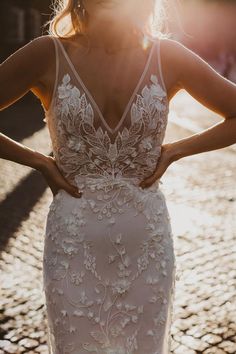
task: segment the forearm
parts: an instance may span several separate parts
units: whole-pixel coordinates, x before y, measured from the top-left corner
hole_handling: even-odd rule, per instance
[[[42,170],[41,169],[46,161],[46,155],[41,154],[41,153],[31,149],[13,140],[5,135],[0,133],[0,158],[9,160],[38,170]]]
[[[170,148],[171,159],[174,161],[184,157],[200,153],[223,148],[231,145],[236,143],[236,117],[232,118],[225,119],[209,128],[201,132],[182,139],[169,144]]]

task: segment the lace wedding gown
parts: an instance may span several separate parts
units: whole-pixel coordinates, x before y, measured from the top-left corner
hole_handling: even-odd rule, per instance
[[[160,47],[161,39],[151,40],[151,47],[146,65],[138,83],[118,125],[113,129],[108,125],[97,105],[75,68],[60,39],[52,37],[55,46],[56,56],[56,77],[52,102],[44,118],[49,130],[53,152],[60,171],[71,183],[78,186],[83,193],[82,198],[75,198],[61,188],[52,199],[46,221],[43,260],[43,287],[48,328],[48,341],[50,353],[57,354],[84,354],[88,353],[109,354],[168,354],[170,350],[170,329],[173,312],[172,308],[175,286],[175,259],[170,219],[164,195],[159,186],[160,179],[147,189],[141,189],[137,184],[153,172],[161,152],[161,145],[164,137],[169,109],[166,91],[161,69]]]

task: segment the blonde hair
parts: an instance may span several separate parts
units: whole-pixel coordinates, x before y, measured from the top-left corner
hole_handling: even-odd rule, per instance
[[[86,21],[83,21],[79,15],[78,6],[79,0],[54,0],[52,5],[53,11],[52,19],[49,20],[46,24],[46,26],[49,25],[48,34],[61,38],[67,38],[72,36],[76,34],[86,35]],[[144,31],[148,36],[155,37],[169,37],[168,30],[166,23],[167,15],[166,6],[168,0],[155,0],[154,3],[153,9],[147,22],[144,27]]]

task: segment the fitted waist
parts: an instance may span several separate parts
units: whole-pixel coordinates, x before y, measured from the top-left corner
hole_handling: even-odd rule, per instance
[[[139,186],[141,179],[136,177],[125,177],[99,176],[88,176],[78,175],[74,177],[75,185],[83,192],[83,190],[89,190],[92,192],[99,191],[103,191],[107,193],[114,190],[123,188],[125,189],[129,188],[143,190],[143,191],[147,190],[151,192],[155,192],[159,188],[159,184],[162,184],[162,180],[158,179],[149,187],[144,189]]]

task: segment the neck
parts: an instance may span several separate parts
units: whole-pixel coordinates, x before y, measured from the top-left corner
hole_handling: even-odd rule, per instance
[[[118,50],[123,48],[127,48],[136,46],[141,45],[143,38],[143,33],[134,26],[131,25],[117,24],[111,23],[106,23],[98,25],[94,24],[89,27],[86,32],[87,36],[89,39],[91,48],[101,48],[105,50],[103,51],[110,52],[114,52]]]

